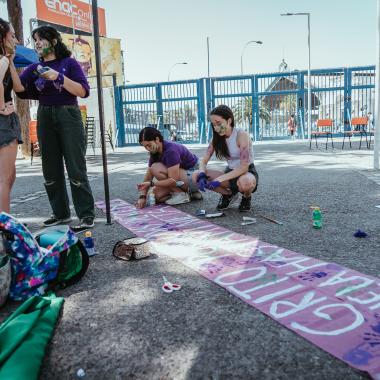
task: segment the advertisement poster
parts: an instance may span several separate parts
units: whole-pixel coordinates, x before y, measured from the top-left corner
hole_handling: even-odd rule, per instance
[[[55,24],[73,28],[80,30],[87,32],[92,33],[92,9],[90,3],[76,0],[36,0],[37,19]],[[105,10],[98,7],[99,33],[102,36],[106,36]]]

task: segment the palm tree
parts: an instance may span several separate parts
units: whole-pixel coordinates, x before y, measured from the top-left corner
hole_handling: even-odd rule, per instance
[[[24,155],[29,156],[30,154],[29,122],[30,121],[29,102],[28,100],[23,100],[16,97],[15,101],[16,105],[17,113],[20,119],[21,128],[22,136],[24,143],[22,147],[22,151]],[[8,17],[10,22],[13,26],[17,38],[20,44],[24,45],[23,28],[23,15],[22,11],[21,0],[0,0],[3,3],[7,2]]]
[[[243,122],[244,120],[248,119],[250,125],[252,125],[252,97],[245,97],[238,101],[238,102],[233,108],[234,116],[237,123]],[[263,106],[259,106],[259,118],[263,120],[264,122],[269,123],[271,119],[271,115],[269,109]]]

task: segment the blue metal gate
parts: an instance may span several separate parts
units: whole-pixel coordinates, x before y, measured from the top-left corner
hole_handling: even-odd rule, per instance
[[[364,116],[370,112],[374,113],[375,66],[360,67],[312,70],[309,84],[306,71],[298,71],[213,78],[205,78],[194,80],[124,86],[115,88],[115,97],[119,146],[138,144],[138,132],[144,127],[150,125],[159,128],[166,138],[171,138],[184,143],[207,142],[211,136],[212,131],[209,124],[207,115],[211,109],[220,104],[225,104],[231,107],[234,113],[236,126],[247,131],[254,141],[269,139],[283,139],[288,137],[288,118],[294,113],[297,123],[296,137],[302,139],[307,138],[307,92],[310,85],[311,95],[310,115],[312,130],[320,118],[331,118],[334,122],[334,133],[339,134],[350,128],[351,117]]]
[[[118,134],[118,142],[119,146],[138,144],[138,135],[140,130],[147,126],[152,126],[157,128],[163,133],[164,138],[186,143],[199,142],[199,131],[204,127],[203,115],[205,114],[204,105],[203,85],[202,80],[189,80],[185,81],[167,82],[160,83],[123,86],[115,88],[116,109]]]

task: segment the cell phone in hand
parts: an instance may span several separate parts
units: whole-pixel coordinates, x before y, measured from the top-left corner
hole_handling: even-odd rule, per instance
[[[50,68],[49,67],[37,66],[37,67],[36,71],[37,69],[38,74],[42,74],[50,70]]]

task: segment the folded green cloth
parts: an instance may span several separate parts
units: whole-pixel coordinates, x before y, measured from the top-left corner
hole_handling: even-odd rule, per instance
[[[40,367],[45,353],[46,347],[53,333],[64,299],[53,294],[49,296],[35,296],[28,299],[0,325],[0,380],[27,380],[38,379]]]

